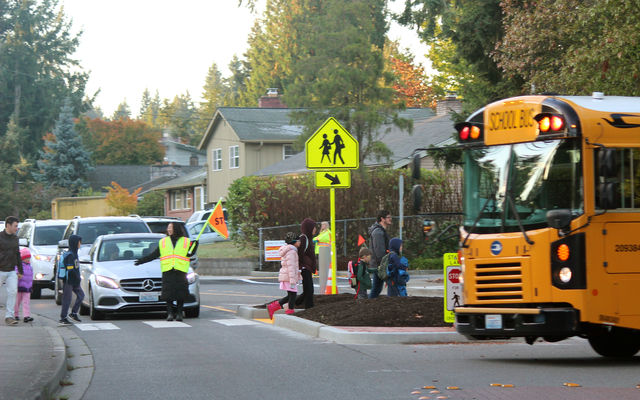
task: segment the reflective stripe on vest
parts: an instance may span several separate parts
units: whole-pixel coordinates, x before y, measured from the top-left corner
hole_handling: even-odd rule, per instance
[[[187,256],[191,242],[188,238],[182,237],[179,238],[176,243],[176,247],[174,249],[170,237],[165,237],[159,241],[161,271],[164,272],[174,269],[187,273],[191,259]]]
[[[325,230],[315,237],[314,240],[316,240],[318,245],[315,248],[315,254],[318,255],[319,253],[319,247],[330,247],[331,243],[331,234],[330,230]]]

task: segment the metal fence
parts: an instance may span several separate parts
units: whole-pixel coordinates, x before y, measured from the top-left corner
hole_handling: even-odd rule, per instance
[[[393,217],[392,223],[387,230],[389,238],[400,237],[403,241],[404,254],[411,258],[422,255],[426,247],[427,242],[423,234],[423,220],[431,220],[434,224],[434,229],[430,239],[431,240],[443,232],[446,237],[457,236],[457,227],[462,221],[462,213],[432,213],[399,217]],[[341,219],[335,221],[336,253],[338,260],[338,265],[342,264],[340,259],[349,259],[357,257],[359,249],[357,243],[360,235],[368,242],[368,228],[375,222],[376,218],[363,218],[361,219]],[[300,233],[300,224],[294,225],[285,225],[259,228],[260,270],[266,265],[264,254],[264,242],[272,240],[283,240],[287,231],[291,231],[296,233]]]

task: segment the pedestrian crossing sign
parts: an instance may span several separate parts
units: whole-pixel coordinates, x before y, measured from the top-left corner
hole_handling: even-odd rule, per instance
[[[314,170],[358,169],[359,165],[359,145],[357,140],[344,128],[339,123],[335,118],[331,117],[306,141],[305,147],[306,159],[306,168]]]

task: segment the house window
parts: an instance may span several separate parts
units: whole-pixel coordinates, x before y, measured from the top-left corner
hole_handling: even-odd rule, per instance
[[[294,147],[290,144],[284,144],[283,147],[283,160],[288,158],[294,155],[295,154],[293,148]]]
[[[217,171],[222,170],[222,150],[223,149],[219,148],[217,149],[213,149],[212,152],[212,165],[213,171]]]
[[[183,198],[183,194],[182,191],[172,191],[171,194],[171,209],[173,210],[182,209]]]
[[[194,206],[194,211],[199,211],[203,209],[203,205],[204,201],[203,196],[203,188],[201,187],[195,187],[194,190],[194,202],[195,208]]]
[[[237,146],[230,146],[229,149],[230,164],[229,167],[232,168],[239,168],[239,146],[235,145]]]
[[[192,203],[193,205],[192,198],[192,192],[190,189],[185,191],[185,208],[188,209],[192,209]]]

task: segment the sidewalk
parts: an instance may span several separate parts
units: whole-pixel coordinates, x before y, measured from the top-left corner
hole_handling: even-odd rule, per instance
[[[44,326],[38,322],[39,317],[31,323],[20,322],[19,326],[8,326],[4,324],[4,318],[0,327],[0,399],[49,399],[58,390],[60,381],[66,375],[66,353],[64,341],[55,328]],[[4,317],[4,308],[1,308],[0,313]]]

